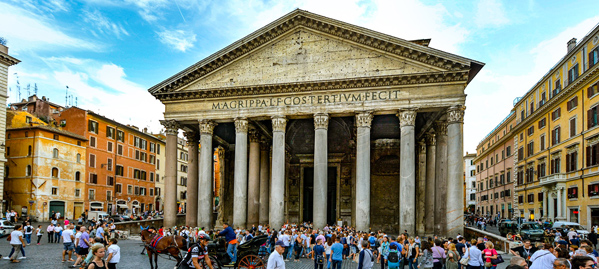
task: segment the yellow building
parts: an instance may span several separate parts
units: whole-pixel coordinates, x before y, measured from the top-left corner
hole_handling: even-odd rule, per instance
[[[599,225],[599,122],[598,118],[599,92],[598,86],[599,76],[599,27],[595,27],[582,41],[577,43],[575,38],[567,43],[567,54],[521,98],[516,100],[514,108],[517,123],[513,131],[514,146],[516,155],[514,159],[515,192],[514,207],[521,217],[532,219],[547,219],[577,222],[588,228],[592,225]]]
[[[82,214],[84,208],[86,149],[86,138],[57,128],[24,111],[14,111],[8,110],[6,119],[7,123],[6,157],[7,155],[6,174],[4,186],[8,208],[16,211],[35,220],[48,220],[52,212],[60,212],[62,217],[74,219]]]

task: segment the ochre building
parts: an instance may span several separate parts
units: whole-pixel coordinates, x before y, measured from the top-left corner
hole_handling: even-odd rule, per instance
[[[584,226],[599,225],[599,121],[598,117],[599,103],[599,27],[596,27],[578,43],[574,38],[567,43],[567,52],[562,59],[541,78],[515,105],[514,110],[517,123],[514,128],[512,137],[516,155],[514,163],[517,208],[521,217],[538,219],[565,220],[579,223]]]
[[[44,121],[27,112],[8,110],[7,115],[7,127],[6,154],[8,161],[6,165],[5,191],[9,209],[13,209],[23,216],[28,216],[37,221],[47,221],[52,216],[52,212],[60,212],[61,218],[75,219],[83,213],[84,208],[86,148],[87,141],[85,137],[63,130]]]
[[[501,218],[512,218],[514,210],[514,167],[514,152],[513,129],[516,124],[515,112],[510,112],[510,114],[483,139],[477,146],[477,155],[474,161],[476,168],[476,207],[475,214]]]
[[[464,89],[482,67],[482,63],[428,47],[430,40],[405,40],[301,10],[295,10],[204,59],[149,89],[150,93],[165,104],[166,154],[165,189],[165,227],[175,224],[177,171],[177,134],[180,129],[186,132],[189,149],[187,203],[197,203],[197,209],[187,211],[189,225],[211,227],[226,221],[237,228],[267,223],[277,230],[286,222],[310,221],[318,228],[335,223],[354,226],[361,231],[383,229],[388,232],[407,231],[412,234],[445,234],[454,236],[463,232],[463,141]],[[220,164],[222,186],[218,206],[214,215],[213,149],[219,145],[222,149]],[[197,143],[202,144],[199,160],[194,159]],[[197,198],[191,196],[196,189]]]

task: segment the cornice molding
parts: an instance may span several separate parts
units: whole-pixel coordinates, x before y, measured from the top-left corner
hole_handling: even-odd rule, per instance
[[[423,46],[401,39],[311,13],[301,10],[296,10],[230,45],[166,80],[149,89],[149,92],[155,96],[160,93],[172,92],[226,65],[274,40],[279,37],[300,27],[327,34],[342,39],[376,49],[383,53],[394,55],[416,61],[448,71],[464,70],[470,71],[472,60]],[[485,64],[475,62],[480,65]]]
[[[536,121],[538,116],[546,114],[550,110],[555,109],[556,103],[559,104],[569,97],[572,93],[580,89],[580,87],[597,76],[593,76],[599,74],[599,64],[595,64],[592,68],[588,70],[580,77],[572,83],[567,85],[558,95],[550,99],[542,106],[535,111],[521,122],[516,124],[513,129],[516,133],[522,130],[526,127],[528,127],[531,121]],[[586,96],[586,93],[583,95]]]
[[[188,91],[159,93],[153,94],[156,98],[162,101],[171,101],[193,99],[205,99],[231,97],[251,96],[268,94],[295,93],[319,91],[343,89],[348,89],[371,88],[410,85],[456,82],[466,82],[468,79],[468,71],[443,72],[437,72],[367,77],[340,79],[321,81],[313,81],[289,83],[256,85],[235,87],[230,87],[190,90]]]
[[[11,56],[4,53],[0,52],[0,63],[6,64],[6,65],[10,66],[15,65],[19,63],[21,61]]]

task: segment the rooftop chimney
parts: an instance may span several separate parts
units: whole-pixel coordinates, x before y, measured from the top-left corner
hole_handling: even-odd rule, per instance
[[[147,127],[143,129],[143,133],[147,133],[148,129]]]
[[[8,47],[4,45],[0,44],[0,52],[2,52],[8,55]]]
[[[575,38],[573,38],[567,42],[567,51],[568,53],[572,51],[576,46],[577,39]]]

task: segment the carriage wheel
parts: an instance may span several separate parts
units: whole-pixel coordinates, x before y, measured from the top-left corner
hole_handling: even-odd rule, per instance
[[[263,260],[259,257],[255,255],[245,255],[238,263],[237,268],[259,269],[263,269],[267,267],[266,266]]]

